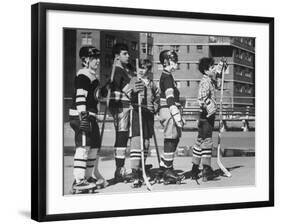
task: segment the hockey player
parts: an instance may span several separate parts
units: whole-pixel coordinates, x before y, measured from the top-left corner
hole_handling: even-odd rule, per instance
[[[111,92],[110,111],[114,119],[115,131],[115,158],[116,168],[114,176],[116,182],[123,182],[126,176],[126,171],[124,167],[125,161],[125,156],[129,134],[128,132],[129,128],[130,101],[132,92],[137,92],[143,90],[143,83],[135,79],[131,79],[128,72],[127,65],[129,61],[129,57],[128,48],[126,44],[118,43],[112,48],[112,54],[116,61],[115,70],[113,81],[111,84]]]
[[[99,127],[97,123],[97,108],[98,100],[95,96],[99,89],[99,81],[97,77],[97,71],[100,61],[100,51],[93,46],[82,46],[79,52],[79,56],[81,60],[83,69],[78,70],[75,80],[75,87],[73,97],[73,104],[69,111],[70,124],[75,133],[75,142],[76,148],[74,158],[74,168],[73,173],[74,177],[73,190],[78,192],[88,190],[95,188],[95,183],[93,174],[93,170],[97,152],[100,145],[100,136]]]
[[[193,164],[191,172],[191,178],[198,180],[200,171],[199,168],[201,162],[203,166],[202,177],[202,181],[207,182],[205,181],[211,180],[217,177],[217,176],[211,167],[211,160],[213,144],[212,135],[213,130],[214,126],[215,116],[217,108],[215,96],[215,88],[218,88],[220,85],[220,76],[222,69],[221,63],[215,66],[213,58],[204,57],[200,59],[199,64],[199,70],[203,75],[199,85],[198,100],[201,110],[199,117],[198,128],[198,136],[195,143],[193,147],[193,157],[192,162]]]
[[[143,141],[144,156],[146,160],[146,158],[148,153],[150,141],[152,137],[154,129],[154,113],[158,112],[159,102],[159,90],[155,84],[151,79],[151,75],[152,63],[150,60],[146,59],[142,61],[139,70],[139,74],[144,84],[144,91],[140,91],[142,102],[142,119]],[[133,188],[140,187],[142,184],[141,157],[141,147],[139,119],[138,94],[134,93],[131,100],[133,107],[131,111],[131,119],[130,134],[131,140],[130,153],[130,157],[132,173]]]
[[[181,130],[184,124],[179,108],[180,108],[180,104],[179,97],[180,94],[173,77],[172,72],[176,71],[178,59],[176,52],[168,50],[165,50],[160,53],[159,60],[163,67],[163,71],[160,78],[160,115],[160,121],[164,128],[164,152],[160,162],[161,167],[164,171],[163,176],[164,183],[171,184],[180,182],[183,177],[176,174],[173,169],[173,163],[175,152],[181,136]]]

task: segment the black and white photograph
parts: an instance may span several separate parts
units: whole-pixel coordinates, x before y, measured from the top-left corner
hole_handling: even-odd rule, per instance
[[[38,221],[47,221],[173,213],[274,206],[274,106],[273,102],[274,52],[273,44],[274,20],[270,17],[261,17],[196,13],[143,9],[45,3],[39,3],[32,6],[32,83],[32,106],[31,217]]]
[[[223,188],[239,186],[255,186],[255,37],[197,35],[106,30],[78,29],[65,28],[63,32],[64,92],[64,180],[64,195],[89,193],[98,194],[128,193],[135,192],[184,190],[208,188]]]

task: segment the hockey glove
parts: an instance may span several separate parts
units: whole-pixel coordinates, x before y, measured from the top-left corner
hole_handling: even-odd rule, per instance
[[[86,132],[87,133],[91,132],[91,125],[89,115],[89,113],[85,111],[84,111],[80,113],[80,125],[79,127],[80,131]]]
[[[205,101],[206,105],[207,116],[206,116],[207,118],[214,114],[215,112],[216,114],[216,108],[217,110],[216,105],[216,104],[212,99],[208,99]]]
[[[181,115],[179,110],[177,106],[173,105],[169,107],[170,111],[171,114],[175,122],[177,127],[182,128],[184,126],[184,122]]]
[[[144,84],[141,80],[137,80],[134,84],[133,89],[134,92],[140,92],[144,90]]]

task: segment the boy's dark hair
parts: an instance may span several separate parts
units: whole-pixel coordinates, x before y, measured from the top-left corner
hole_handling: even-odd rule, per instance
[[[212,66],[214,63],[214,59],[212,58],[206,57],[204,57],[200,59],[198,67],[199,71],[203,74],[205,74],[205,70],[208,70],[210,66]]]
[[[117,55],[123,50],[127,51],[129,50],[127,45],[123,43],[118,43],[114,45],[112,49],[112,53],[113,59],[117,53]]]
[[[140,67],[146,67],[148,71],[151,71],[152,67],[152,63],[151,60],[147,59],[145,59],[141,61]]]

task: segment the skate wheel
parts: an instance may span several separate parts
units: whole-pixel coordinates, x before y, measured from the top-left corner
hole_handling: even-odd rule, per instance
[[[176,184],[179,185],[181,184],[181,181],[176,181]]]

